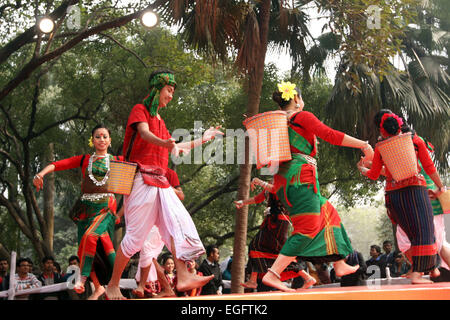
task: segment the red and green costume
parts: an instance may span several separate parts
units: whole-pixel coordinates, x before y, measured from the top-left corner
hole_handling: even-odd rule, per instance
[[[78,229],[78,256],[80,260],[80,265],[81,275],[88,277],[92,271],[95,257],[96,263],[101,263],[102,268],[106,267],[110,273],[114,264],[115,256],[115,251],[113,246],[114,230],[117,218],[116,213],[116,200],[114,196],[109,196],[94,200],[81,200],[78,213],[74,219]],[[81,166],[83,174],[83,179],[89,179],[88,166],[90,155],[81,155],[54,162],[56,172],[57,171],[76,168]],[[96,180],[101,181],[105,175],[107,171],[105,163],[105,158],[100,158],[93,161],[92,168],[92,175]],[[117,159],[109,154],[110,160]],[[100,281],[104,276],[97,274]],[[96,270],[104,272],[104,270]]]
[[[297,256],[303,260],[308,260],[316,262],[321,261],[325,262],[341,260],[353,251],[349,240],[336,210],[328,200],[321,195],[317,170],[314,157],[317,152],[317,136],[332,144],[340,145],[344,137],[343,133],[328,127],[318,120],[311,112],[302,111],[292,115],[289,126],[289,137],[291,148],[292,160],[281,164],[279,172],[274,177],[275,186],[278,190],[276,194],[287,210],[294,229],[291,235],[287,240],[280,253],[286,256]]]

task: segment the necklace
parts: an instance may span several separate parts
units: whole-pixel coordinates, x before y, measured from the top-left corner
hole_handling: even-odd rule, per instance
[[[92,169],[93,159],[96,158],[101,157],[103,156],[99,156],[95,153],[89,158],[88,169],[88,175],[92,182],[97,186],[101,186],[105,185],[109,177],[110,167],[110,163],[109,154],[104,155],[106,164],[107,171],[105,175],[101,181],[99,181],[94,177],[92,173]]]

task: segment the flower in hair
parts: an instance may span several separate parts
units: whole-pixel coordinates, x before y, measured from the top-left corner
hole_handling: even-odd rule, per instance
[[[292,99],[297,95],[297,91],[295,90],[296,86],[296,84],[294,84],[288,81],[289,82],[285,82],[283,81],[279,84],[278,85],[278,89],[281,94],[282,92],[282,99],[286,101],[288,101]]]
[[[384,128],[384,123],[386,119],[390,118],[394,118],[397,122],[399,127],[396,133],[397,134],[400,132],[403,124],[403,120],[400,117],[393,113],[386,113],[382,116],[380,124],[380,133],[381,131],[383,135],[388,136],[392,136],[392,134],[389,134]]]
[[[93,147],[94,146],[92,136],[91,136],[89,140],[89,145],[88,143],[89,147]]]

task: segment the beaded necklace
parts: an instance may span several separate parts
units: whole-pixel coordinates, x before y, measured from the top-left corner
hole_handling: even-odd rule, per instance
[[[96,158],[102,157],[103,156],[99,156],[95,153],[89,158],[88,169],[88,175],[92,182],[97,186],[101,186],[105,185],[109,177],[110,167],[110,161],[109,154],[107,154],[103,157],[106,157],[105,161],[105,165],[107,169],[107,171],[105,175],[101,181],[99,181],[93,176],[92,169],[93,159]]]

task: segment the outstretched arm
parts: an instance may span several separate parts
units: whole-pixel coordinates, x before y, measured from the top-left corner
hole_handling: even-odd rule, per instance
[[[218,127],[211,127],[207,130],[206,130],[201,138],[192,141],[186,142],[181,142],[176,144],[177,148],[181,150],[183,153],[187,153],[192,149],[201,145],[215,138],[216,135],[224,135],[223,131],[218,130],[222,127],[220,126],[216,126]]]
[[[278,190],[280,186],[279,185],[277,189],[275,186],[275,185],[269,183],[261,180],[262,179],[256,178],[254,178],[251,183],[251,189],[254,190],[255,186],[259,186],[263,188],[265,190],[271,193],[276,193]]]

